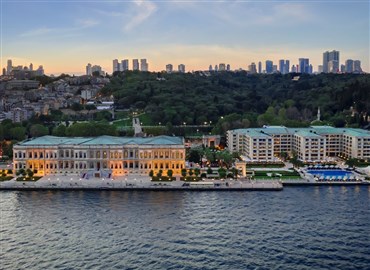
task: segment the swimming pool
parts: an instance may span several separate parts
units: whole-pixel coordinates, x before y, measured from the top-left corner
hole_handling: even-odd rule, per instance
[[[323,176],[324,177],[336,177],[336,178],[340,176],[342,177],[346,176],[349,177],[354,175],[351,172],[343,170],[307,170],[307,172],[311,174],[319,177]]]

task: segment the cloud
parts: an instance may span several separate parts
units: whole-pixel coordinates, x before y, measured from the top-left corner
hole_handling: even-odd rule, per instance
[[[39,36],[44,35],[50,33],[54,31],[54,29],[50,28],[38,28],[40,29],[35,29],[25,32],[19,35],[22,37],[28,37]]]
[[[67,28],[51,28],[43,27],[36,29],[30,30],[26,32],[20,34],[20,37],[39,37],[44,36],[50,34],[56,34],[61,35],[70,34],[74,35],[79,31],[84,29],[93,27],[94,26],[99,24],[99,22],[91,19],[82,19],[76,21],[76,26]]]
[[[128,23],[124,26],[124,31],[129,31],[141,24],[151,16],[157,9],[157,7],[153,2],[141,0],[137,0],[133,2],[136,6],[135,10],[135,14],[130,18]]]

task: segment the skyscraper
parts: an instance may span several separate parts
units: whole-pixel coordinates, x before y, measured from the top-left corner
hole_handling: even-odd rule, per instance
[[[307,58],[299,58],[299,68],[298,72],[303,73],[309,73],[309,68],[310,64],[309,63],[309,59]]]
[[[183,73],[185,73],[185,65],[184,64],[180,64],[179,66],[178,64],[178,72]]]
[[[349,59],[345,61],[345,72],[350,73],[352,73],[354,69],[354,61],[351,59]]]
[[[340,71],[341,73],[345,73],[346,71],[346,66],[343,64],[341,64],[340,67]]]
[[[285,74],[285,60],[279,60],[279,70],[281,74]]]
[[[212,72],[213,70],[213,68],[211,64],[209,67],[209,72]]]
[[[89,62],[88,65],[86,67],[86,75],[91,76],[92,74],[92,66]]]
[[[361,63],[361,61],[359,60],[354,60],[353,67],[353,72],[360,73],[362,72]]]
[[[171,64],[167,64],[166,67],[166,72],[168,73],[172,73],[173,71],[173,65]]]
[[[226,69],[226,65],[224,63],[220,63],[219,66],[219,71],[225,71]]]
[[[10,74],[12,70],[12,60],[8,59],[10,60],[7,60],[7,75],[11,75]]]
[[[292,74],[293,73],[296,73],[297,71],[297,69],[295,65],[293,65],[291,69]]]
[[[258,63],[258,73],[261,74],[262,72],[262,63],[260,60]]]
[[[129,70],[129,60],[127,59],[125,59],[121,61],[122,72],[123,71]]]
[[[30,71],[33,71],[33,65],[34,64],[30,63],[29,68]]]
[[[265,64],[266,66],[266,73],[269,74],[273,73],[273,61],[269,60],[266,60]]]
[[[285,60],[281,59],[283,60],[279,60],[279,70],[281,74],[285,74],[289,73],[290,69],[290,62],[289,60]]]
[[[134,72],[135,70],[139,70],[139,60],[137,59],[133,59],[133,68]]]
[[[143,71],[148,71],[148,64],[146,59],[141,59],[140,62],[140,70]]]
[[[227,64],[226,66],[226,70],[229,71],[230,71],[230,64]]]
[[[313,67],[311,63],[309,66],[308,73],[311,74],[313,73]]]
[[[332,61],[336,61],[338,66],[337,70],[338,68],[339,70],[339,51],[334,50],[332,51],[327,51],[323,53],[323,72],[325,73],[332,72],[330,71],[329,70],[329,62]],[[334,62],[330,65],[336,67],[336,63]]]
[[[328,63],[328,72],[331,73],[335,73],[339,72],[339,62],[336,60],[330,60]]]
[[[256,65],[253,61],[250,66],[249,64],[248,71],[249,69],[249,73],[253,74],[257,73]]]
[[[113,73],[117,71],[120,71],[120,68],[118,59],[114,59],[113,62]]]
[[[218,72],[218,65],[215,65],[215,72]]]
[[[6,74],[6,68],[3,68],[2,73],[3,76],[7,75]]]

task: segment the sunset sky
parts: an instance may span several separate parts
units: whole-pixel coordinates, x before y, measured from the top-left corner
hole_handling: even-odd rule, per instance
[[[62,73],[83,74],[87,63],[101,65],[105,71],[112,73],[112,59],[130,59],[130,69],[134,58],[147,58],[150,71],[164,70],[166,64],[171,63],[176,67],[181,63],[186,64],[186,70],[207,70],[210,64],[229,63],[232,69],[246,68],[252,62],[271,60],[276,64],[279,59],[289,59],[292,64],[297,64],[299,57],[309,58],[316,72],[318,64],[322,64],[322,53],[327,50],[339,50],[341,65],[347,58],[361,60],[363,69],[369,73],[369,24],[369,1],[314,0],[298,1],[128,1],[40,0],[36,1],[1,0],[1,61],[2,67],[6,66],[7,59],[12,59],[14,65],[28,65],[32,62],[34,66],[43,65],[47,74],[58,74]]]

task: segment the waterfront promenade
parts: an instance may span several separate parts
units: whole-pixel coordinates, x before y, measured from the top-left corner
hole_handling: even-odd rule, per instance
[[[220,180],[211,181],[211,180],[196,182],[188,182],[180,181],[164,182],[166,181],[156,182],[150,181],[149,176],[141,176],[119,177],[113,179],[99,178],[83,179],[76,175],[55,175],[53,176],[46,176],[37,181],[16,181],[15,179],[8,181],[0,182],[0,190],[213,190],[217,191],[236,190],[246,190],[275,191],[279,191],[283,189],[283,184],[279,181],[250,181],[230,180],[218,181]]]

